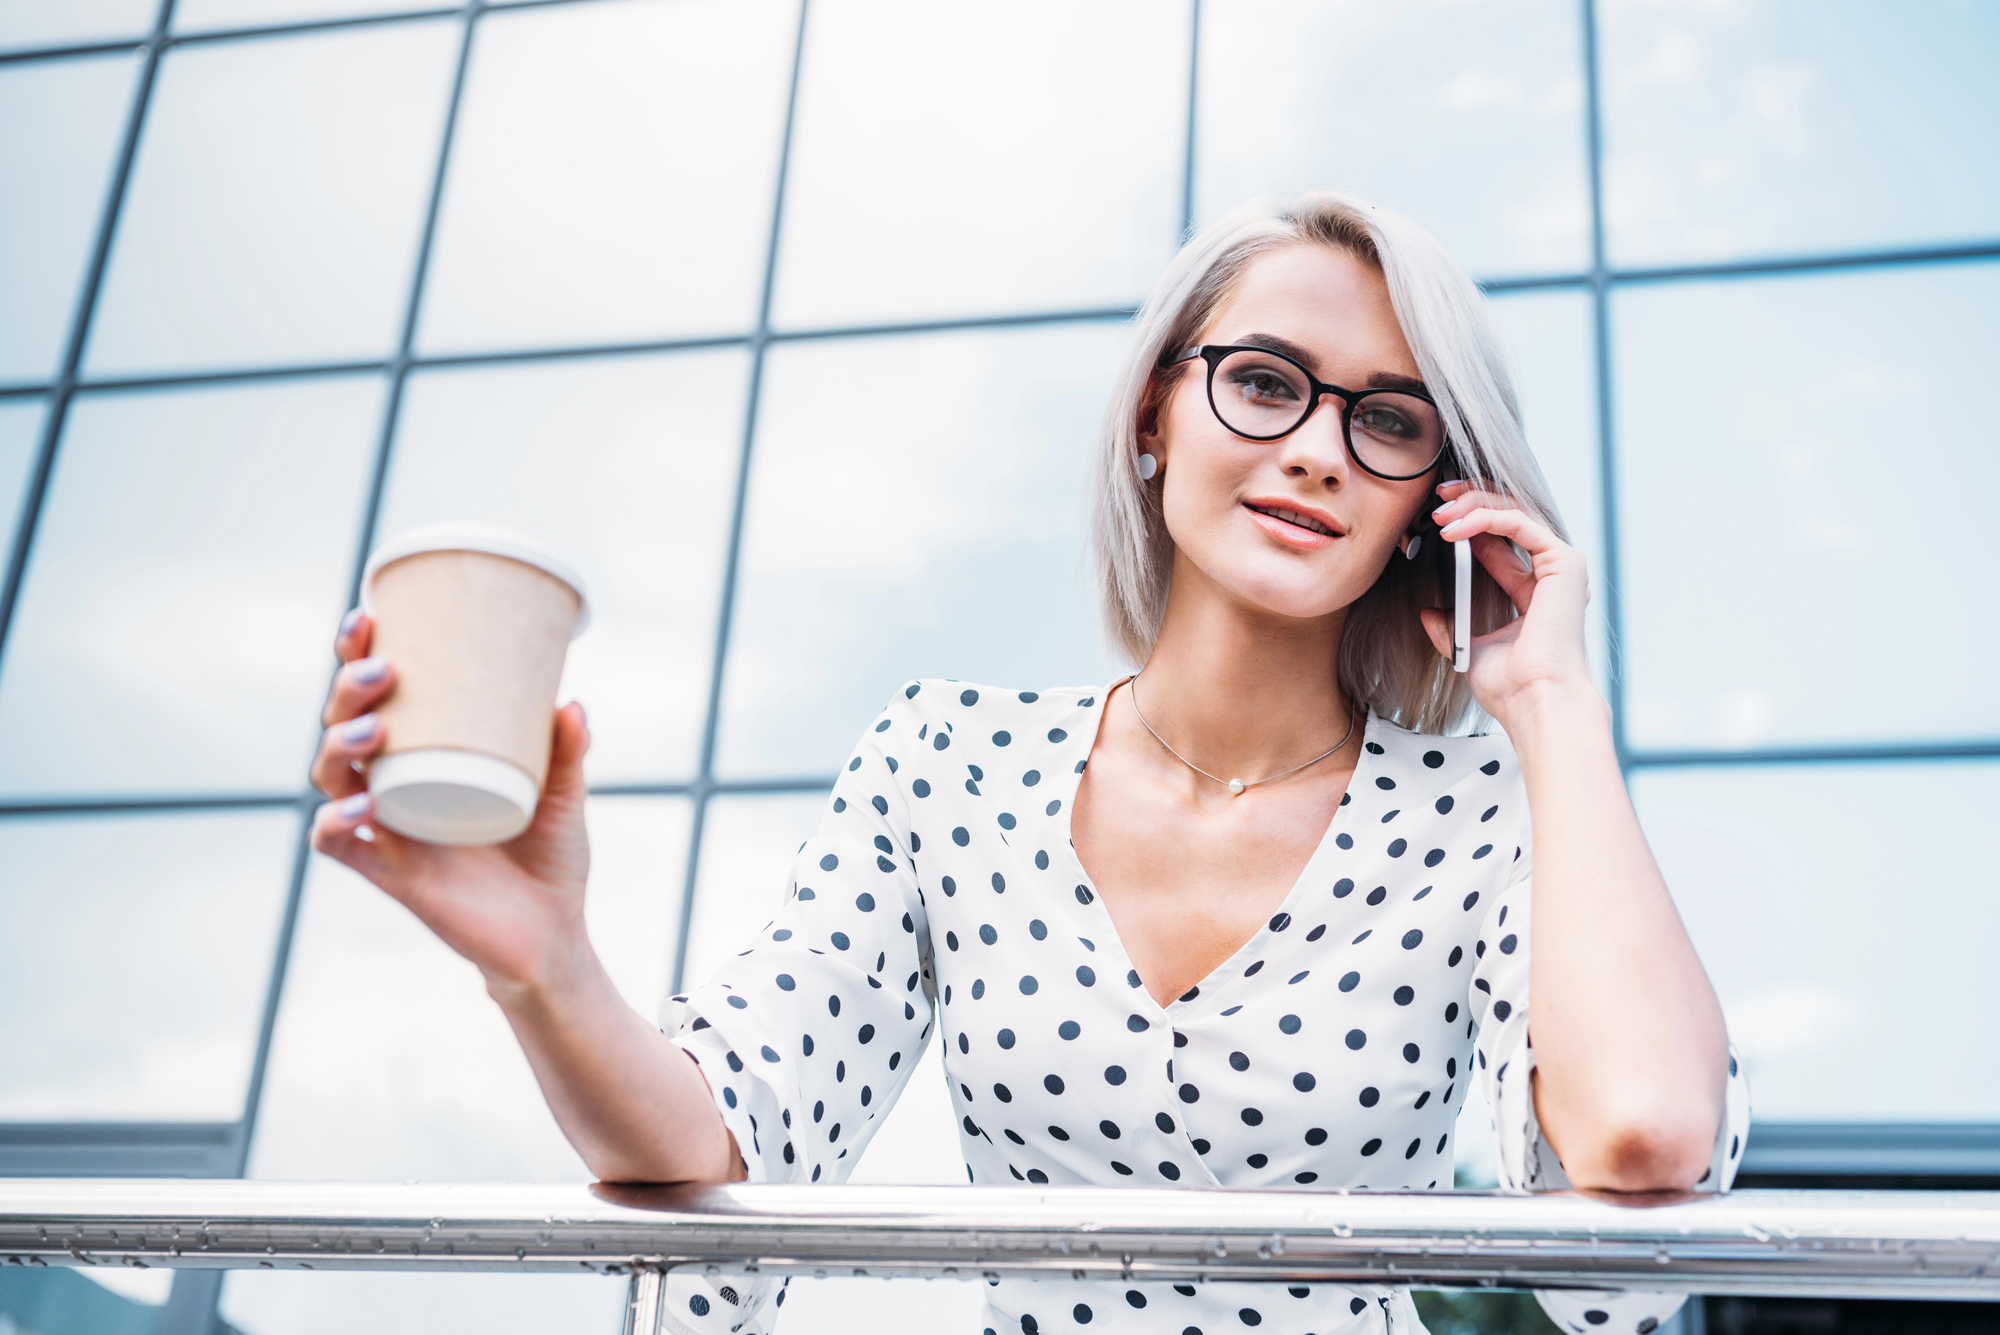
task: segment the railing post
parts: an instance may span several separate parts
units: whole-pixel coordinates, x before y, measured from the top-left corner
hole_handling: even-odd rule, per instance
[[[649,1268],[634,1269],[629,1283],[621,1335],[660,1335],[665,1297],[664,1272]]]

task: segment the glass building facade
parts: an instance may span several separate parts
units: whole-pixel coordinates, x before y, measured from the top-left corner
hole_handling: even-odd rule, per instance
[[[965,7],[892,0],[568,0],[423,9],[395,0],[0,0],[0,1173],[565,1180],[584,1178],[478,976],[383,895],[306,849],[306,784],[334,628],[374,541],[432,519],[480,519],[526,530],[590,569],[597,609],[563,686],[591,710],[592,931],[624,993],[645,1013],[760,924],[855,732],[912,675],[1030,686],[1111,679],[1083,558],[1083,476],[1126,320],[1183,235],[1248,196],[1329,185],[1426,223],[1485,284],[1516,365],[1530,435],[1595,578],[1593,650],[1635,799],[1749,1064],[1757,1112],[1750,1180],[2000,1179],[2000,1042],[1987,1014],[2000,917],[1989,831],[2000,801],[2000,608],[1980,499],[2000,441],[1985,403],[2000,345],[2000,11],[1980,0],[1886,7],[1853,0],[1033,0]],[[613,1329],[620,1285],[590,1278],[129,1273],[107,1282],[132,1330],[250,1332]],[[864,1164],[856,1180],[959,1180],[941,1084],[919,1075],[897,1114],[899,1162]],[[978,1296],[940,1284],[873,1286],[866,1325],[970,1321]],[[795,1284],[785,1330],[848,1329],[855,1291]],[[46,1329],[120,1329],[101,1313]]]

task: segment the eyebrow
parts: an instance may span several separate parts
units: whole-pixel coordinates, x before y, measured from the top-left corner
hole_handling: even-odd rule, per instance
[[[1318,359],[1307,349],[1285,338],[1265,333],[1253,332],[1242,336],[1233,341],[1238,345],[1260,346],[1282,353],[1306,366],[1316,376],[1320,374]],[[1392,372],[1378,371],[1369,375],[1364,387],[1411,391],[1428,396],[1429,392],[1422,380]]]

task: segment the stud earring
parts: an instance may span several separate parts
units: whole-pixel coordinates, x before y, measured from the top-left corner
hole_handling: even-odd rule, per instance
[[[1417,557],[1421,543],[1421,535],[1412,535],[1407,538],[1404,549],[1404,554],[1407,560],[1413,560]]]
[[[1159,473],[1159,464],[1157,459],[1152,453],[1140,453],[1138,461],[1138,470],[1140,479],[1150,481]]]

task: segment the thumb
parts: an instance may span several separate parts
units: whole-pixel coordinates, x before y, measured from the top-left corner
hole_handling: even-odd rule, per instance
[[[546,789],[553,791],[581,793],[584,787],[582,763],[591,741],[584,708],[580,702],[572,701],[556,712]]]
[[[1448,660],[1453,659],[1452,626],[1450,613],[1438,608],[1425,608],[1420,613],[1423,627],[1432,645],[1442,657]]]

